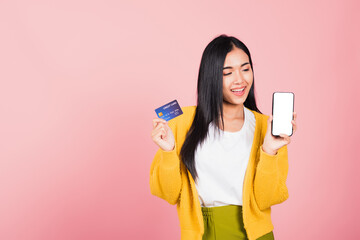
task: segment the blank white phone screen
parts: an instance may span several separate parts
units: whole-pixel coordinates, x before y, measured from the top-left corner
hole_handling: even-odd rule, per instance
[[[273,96],[273,112],[272,133],[273,135],[278,136],[279,134],[283,134],[292,135],[292,126],[291,122],[293,118],[293,110],[294,98],[294,94],[290,92],[275,92]]]

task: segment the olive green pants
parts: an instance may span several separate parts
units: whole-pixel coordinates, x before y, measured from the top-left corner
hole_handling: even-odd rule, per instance
[[[206,207],[201,207],[204,221],[204,234],[202,240],[248,240],[246,232],[244,228],[242,213],[242,206],[234,205],[229,205],[225,206],[208,208]],[[273,232],[269,232],[256,240],[274,240]]]

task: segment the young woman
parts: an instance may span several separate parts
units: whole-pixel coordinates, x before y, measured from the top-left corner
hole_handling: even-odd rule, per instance
[[[198,97],[197,106],[182,107],[183,114],[167,122],[159,118],[153,119],[152,139],[159,147],[151,165],[150,176],[150,188],[152,194],[161,198],[172,204],[177,204],[182,240],[203,240],[274,239],[271,217],[271,206],[285,201],[288,197],[286,182],[288,167],[287,145],[291,139],[286,134],[276,138],[270,134],[272,116],[263,115],[257,108],[255,99],[253,66],[249,50],[242,42],[233,37],[222,35],[212,40],[205,49],[201,60],[197,87]],[[296,113],[294,113],[293,130],[296,131]]]

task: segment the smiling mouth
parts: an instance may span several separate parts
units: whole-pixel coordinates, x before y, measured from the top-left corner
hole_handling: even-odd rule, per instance
[[[246,87],[242,87],[244,88],[236,89],[230,90],[233,92],[243,92],[244,91]]]
[[[235,89],[231,89],[231,91],[233,94],[234,95],[240,97],[242,97],[245,93],[246,86],[244,87]]]

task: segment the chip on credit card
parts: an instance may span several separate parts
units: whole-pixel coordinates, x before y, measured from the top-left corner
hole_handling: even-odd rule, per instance
[[[184,114],[183,113],[176,99],[156,109],[155,110],[156,113],[158,117],[168,121],[182,114]]]

